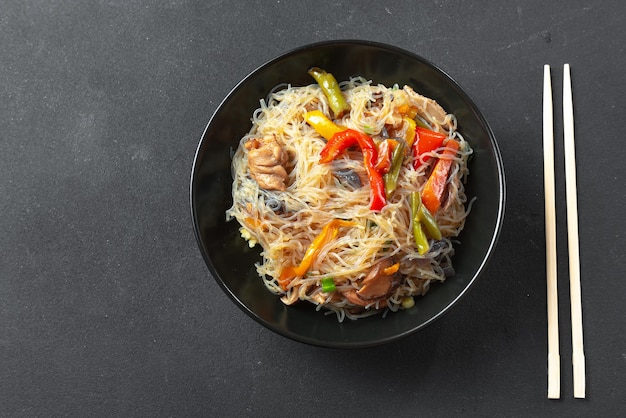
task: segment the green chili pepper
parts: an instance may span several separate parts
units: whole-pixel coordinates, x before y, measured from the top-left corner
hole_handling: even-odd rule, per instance
[[[420,206],[422,206],[421,200],[419,192],[412,192],[411,195],[412,224],[413,233],[417,249],[419,254],[423,255],[429,251],[430,247],[426,234],[422,225],[419,218]]]
[[[334,279],[331,277],[328,277],[321,279],[322,292],[328,293],[332,292],[336,290],[336,287],[334,283]]]
[[[389,199],[393,193],[397,186],[397,182],[404,158],[404,154],[405,146],[404,141],[400,140],[394,150],[392,154],[392,161],[390,170],[383,177],[385,184],[385,190],[387,199]]]
[[[337,81],[333,75],[317,67],[313,67],[309,69],[308,74],[314,78],[324,93],[329,103],[329,105],[336,119],[341,118],[344,114],[350,110],[350,106],[346,101]]]

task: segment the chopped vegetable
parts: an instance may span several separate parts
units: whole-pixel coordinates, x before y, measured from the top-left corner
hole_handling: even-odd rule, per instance
[[[420,221],[419,216],[419,211],[422,204],[419,192],[411,192],[411,197],[410,204],[411,202],[412,220],[412,227],[416,246],[420,255],[426,254],[429,250],[430,246],[424,230]]]
[[[317,67],[312,67],[308,72],[315,80],[321,88],[325,95],[335,118],[337,119],[341,118],[344,114],[350,110],[350,106],[346,101],[337,81],[333,75]]]
[[[405,103],[397,107],[397,109],[398,113],[411,119],[415,118],[418,112],[418,108],[416,106],[408,104],[409,103]]]
[[[442,155],[445,158],[439,158],[430,176],[422,190],[422,201],[431,214],[435,215],[441,206],[447,183],[450,170],[454,161],[451,157],[455,155],[461,146],[456,140],[449,140],[446,144],[446,148]]]
[[[409,117],[404,117],[403,119],[408,126],[406,132],[406,141],[409,147],[412,147],[413,144],[416,136],[416,128],[417,126],[415,120]]]
[[[361,139],[366,149],[368,149],[371,156],[372,168],[377,158],[377,149],[372,139],[368,136],[360,132],[349,129],[335,133],[320,152],[320,163],[327,163],[336,159],[347,149],[354,146],[359,145],[359,138],[362,136],[368,139]]]
[[[395,263],[390,266],[383,269],[383,274],[386,275],[391,275],[395,273],[399,270],[400,264],[401,263]]]
[[[405,148],[404,142],[399,141],[393,152],[392,157],[392,161],[390,170],[383,176],[385,186],[386,198],[389,199],[395,190],[397,186],[397,182],[403,162],[404,158]]]
[[[436,240],[442,240],[442,235],[441,231],[438,226],[434,217],[429,211],[424,204],[421,204],[418,213],[418,217],[427,235],[432,238]]]
[[[309,112],[305,112],[304,117],[305,121],[319,134],[327,140],[329,140],[337,133],[346,130],[346,128],[342,126],[337,125],[329,119],[319,110],[314,110]]]
[[[283,290],[286,290],[288,285],[294,278],[304,276],[307,271],[317,258],[323,247],[333,240],[338,234],[340,227],[351,227],[359,225],[356,222],[338,219],[333,219],[325,225],[320,233],[309,246],[301,262],[297,267],[289,266],[284,268],[281,273],[278,282]]]
[[[409,296],[402,298],[401,303],[401,307],[404,309],[409,309],[415,306],[415,302],[413,297]]]
[[[413,166],[416,170],[422,164],[422,160],[425,162],[431,157],[427,156],[420,157],[424,154],[430,152],[442,146],[443,142],[447,136],[444,134],[417,126],[416,131],[415,140],[413,148]]]
[[[417,116],[415,118],[416,125],[423,128],[431,130],[432,129],[429,124],[424,121],[421,117]]]
[[[386,205],[386,198],[383,179],[380,173],[376,170],[375,165],[377,158],[377,149],[372,139],[367,135],[361,132],[347,128],[346,130],[335,134],[327,143],[320,153],[320,163],[327,163],[337,158],[344,151],[354,145],[358,145],[363,153],[364,163],[367,172],[371,190],[370,195],[370,209],[374,211],[379,211]]]
[[[322,279],[321,278],[320,284],[321,282],[322,291],[326,293],[328,293],[332,292],[336,290],[336,285],[335,287],[334,279],[331,277],[327,277]]]
[[[378,143],[377,147],[378,155],[375,167],[378,172],[382,174],[386,173],[390,170],[392,162],[392,155],[395,147],[397,143],[397,141],[390,139],[385,139]]]

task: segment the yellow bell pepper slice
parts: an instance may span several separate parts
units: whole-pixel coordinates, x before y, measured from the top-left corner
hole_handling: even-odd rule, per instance
[[[403,119],[408,125],[406,133],[406,141],[408,145],[409,148],[412,147],[416,134],[416,122],[414,119],[405,116]]]
[[[314,110],[309,112],[305,112],[304,117],[305,121],[320,135],[327,140],[330,140],[336,133],[345,131],[348,128],[341,126],[337,125],[328,118],[319,110]]]

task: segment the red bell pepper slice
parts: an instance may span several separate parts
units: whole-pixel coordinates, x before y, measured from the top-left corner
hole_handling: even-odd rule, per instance
[[[397,141],[390,139],[386,139],[377,144],[377,150],[378,154],[377,159],[375,166],[376,170],[382,175],[384,175],[390,171],[392,163],[392,157],[394,149],[397,145]]]
[[[342,154],[345,150],[358,144],[357,136],[352,134],[353,130],[349,129],[333,134],[332,138],[328,141],[320,153],[320,163],[327,163],[332,161]]]
[[[425,153],[430,152],[442,146],[443,142],[447,136],[447,135],[424,128],[417,126],[416,129],[416,137],[413,144],[413,165],[414,169],[418,169],[422,163],[428,161],[431,156],[424,156],[421,160],[420,157]]]
[[[379,211],[386,205],[386,197],[382,175],[377,171],[375,167],[377,159],[377,149],[373,140],[367,135],[361,132],[350,129],[334,134],[320,153],[320,163],[327,163],[337,158],[345,150],[353,146],[358,145],[363,153],[364,163],[367,172],[371,190],[370,195],[370,209],[374,211]]]

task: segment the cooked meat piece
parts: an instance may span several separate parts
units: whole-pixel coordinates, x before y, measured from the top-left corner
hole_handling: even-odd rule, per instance
[[[447,114],[445,110],[434,100],[416,93],[411,87],[405,85],[404,89],[412,98],[418,102],[418,114],[429,122],[431,122],[437,126],[439,131],[448,130],[451,128],[449,119],[446,119]]]
[[[286,166],[289,158],[287,153],[281,146],[276,139],[274,135],[266,135],[262,139],[252,138],[245,143],[245,146],[248,151],[248,167],[251,175],[257,182],[259,186],[267,190],[275,190],[284,191],[286,188],[286,183],[288,175]]]

